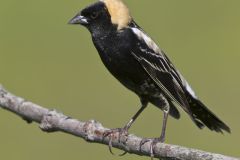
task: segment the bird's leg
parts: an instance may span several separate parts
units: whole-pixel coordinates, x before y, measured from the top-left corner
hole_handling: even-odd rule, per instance
[[[165,110],[164,108],[163,114],[164,112],[163,122],[161,135],[159,139],[161,143],[162,141],[162,144],[165,140],[166,127],[169,113],[169,110],[170,108],[168,104]]]
[[[142,106],[141,107],[137,112],[131,119],[124,127],[123,129],[127,131],[129,130],[132,125],[138,117],[143,111],[147,106],[148,102],[145,102],[141,101],[142,105],[141,103]]]
[[[128,131],[132,125],[138,117],[143,111],[147,106],[148,102],[143,100],[141,100],[141,107],[137,112],[126,125],[122,128],[113,129],[109,130],[104,133],[103,138],[107,137],[108,136],[110,137],[109,144],[109,149],[112,154],[115,154],[112,151],[112,139],[114,138],[114,134],[118,133],[118,137],[119,143],[121,138],[124,135],[128,135]],[[124,152],[124,153],[119,156],[121,156],[126,154],[126,152]]]
[[[169,113],[170,107],[168,103],[167,103],[164,108],[163,111],[163,122],[161,136],[159,138],[147,139],[143,139],[140,143],[140,149],[141,151],[141,147],[146,143],[150,141],[151,141],[150,146],[150,155],[152,160],[153,160],[154,156],[154,148],[158,142],[163,143],[165,142],[165,137],[166,129],[167,121]]]

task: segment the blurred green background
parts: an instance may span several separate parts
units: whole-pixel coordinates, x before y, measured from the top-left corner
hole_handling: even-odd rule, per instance
[[[105,127],[114,128],[123,126],[137,110],[140,104],[137,96],[126,89],[110,75],[103,65],[91,41],[90,35],[84,27],[67,25],[68,20],[74,16],[80,9],[93,2],[89,0],[53,1],[43,0],[39,1],[33,0],[0,0],[0,83],[13,93],[36,103],[50,108],[54,108],[70,116],[83,120],[95,119],[103,123]],[[201,99],[224,121],[232,128],[232,134],[217,134],[206,129],[200,130],[194,125],[186,114],[182,112],[182,118],[178,121],[170,119],[168,125],[166,142],[239,157],[240,131],[239,119],[240,109],[239,101],[240,89],[239,85],[240,79],[240,17],[240,0],[203,0],[199,1],[187,0],[153,0],[149,1],[125,0],[131,10],[132,15],[139,24],[163,48],[174,63],[191,84]],[[36,124],[28,125],[17,116],[0,109],[0,126],[1,130],[0,143],[0,159],[34,160],[53,159],[63,160],[68,159],[76,160],[83,159],[112,159],[116,160],[127,159],[147,159],[149,158],[130,155],[123,157],[112,156],[105,145],[89,144],[78,138],[61,133],[48,134],[41,132]],[[162,112],[151,105],[142,115],[132,128],[130,132],[143,137],[156,137],[160,135],[162,119]]]

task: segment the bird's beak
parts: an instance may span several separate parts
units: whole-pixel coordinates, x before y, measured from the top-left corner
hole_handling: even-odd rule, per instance
[[[78,14],[79,15],[77,15],[70,20],[69,23],[70,24],[78,24],[85,25],[89,24],[88,19],[87,18],[83,16]]]

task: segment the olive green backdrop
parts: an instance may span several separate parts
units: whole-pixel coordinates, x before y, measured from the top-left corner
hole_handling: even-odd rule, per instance
[[[50,1],[46,0],[0,0],[0,82],[10,91],[29,100],[49,108],[54,108],[70,116],[83,120],[96,119],[103,123],[107,128],[122,127],[137,110],[140,104],[137,96],[130,92],[117,82],[108,72],[103,65],[91,41],[90,35],[87,30],[79,26],[72,26],[67,24],[68,20],[74,16],[80,9],[93,2],[89,0]],[[217,134],[206,129],[200,130],[194,125],[186,114],[182,111],[182,118],[178,121],[170,119],[168,125],[166,142],[239,157],[240,153],[240,127],[239,122],[240,106],[239,101],[240,97],[240,63],[240,0],[203,0],[199,1],[189,0],[125,0],[131,10],[132,15],[139,24],[167,53],[170,58],[188,80],[202,100],[223,120],[232,128],[232,134]],[[55,160],[105,159],[120,160],[147,159],[149,158],[130,155],[120,157],[112,156],[106,146],[87,143],[81,139],[61,133],[48,134],[41,132],[36,124],[28,125],[18,117],[4,110],[0,110],[0,159],[19,160],[36,160],[51,159]],[[162,112],[156,108],[150,105],[148,109],[144,112],[129,132],[145,137],[156,137],[160,135],[162,119]]]

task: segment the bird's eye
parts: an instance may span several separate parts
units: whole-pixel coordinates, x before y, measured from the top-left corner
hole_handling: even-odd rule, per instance
[[[90,15],[92,19],[96,19],[98,17],[98,13],[96,12],[92,12],[94,13],[90,13],[92,14]]]

